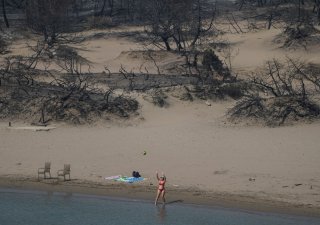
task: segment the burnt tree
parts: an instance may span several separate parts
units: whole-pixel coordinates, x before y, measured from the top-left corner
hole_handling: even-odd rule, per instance
[[[3,17],[6,27],[8,28],[10,27],[9,22],[7,17],[6,8],[6,0],[1,0],[1,4],[2,8]]]
[[[57,40],[62,33],[68,31],[68,24],[70,23],[68,19],[68,11],[73,1],[71,0],[30,0],[32,1],[27,1],[26,6],[26,10],[27,24],[35,31],[42,34],[46,43],[50,46],[57,42]]]
[[[147,22],[146,31],[149,36],[153,38],[153,44],[163,48],[169,51],[173,49],[180,51],[188,49],[186,48],[194,47],[200,38],[213,27],[214,11],[215,13],[214,4],[206,0],[199,0],[195,1],[187,0],[166,0],[162,1],[150,0],[146,5],[146,11],[147,13],[146,18]]]

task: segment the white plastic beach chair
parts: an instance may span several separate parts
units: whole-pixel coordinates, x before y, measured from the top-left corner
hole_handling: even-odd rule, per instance
[[[70,164],[66,164],[65,163],[64,168],[63,170],[58,170],[57,173],[59,179],[59,176],[63,176],[64,177],[64,181],[66,181],[66,175],[70,176],[69,177],[68,181],[69,180],[71,180],[70,173],[71,172],[70,168]]]
[[[48,179],[47,178],[46,174],[49,174],[49,178],[51,178],[51,171],[50,173],[51,166],[51,162],[45,162],[45,167],[43,168],[38,168],[38,180],[40,179],[40,175],[43,174],[44,179]]]

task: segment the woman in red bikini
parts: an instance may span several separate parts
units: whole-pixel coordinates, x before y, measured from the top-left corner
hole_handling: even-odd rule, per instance
[[[159,184],[157,192],[156,200],[155,201],[155,205],[157,205],[157,202],[161,194],[163,200],[163,204],[165,204],[165,188],[166,178],[163,172],[161,176],[160,177],[159,179],[158,172],[156,172],[156,176]]]

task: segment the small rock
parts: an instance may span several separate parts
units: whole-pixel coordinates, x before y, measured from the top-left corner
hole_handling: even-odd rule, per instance
[[[207,101],[204,103],[208,106],[211,106],[211,103],[208,101]]]
[[[249,181],[255,181],[257,179],[253,178],[249,178]]]

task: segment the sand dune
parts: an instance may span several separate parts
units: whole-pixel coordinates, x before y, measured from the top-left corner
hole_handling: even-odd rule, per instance
[[[115,31],[95,30],[85,32],[81,35],[85,37],[93,37],[73,46],[79,51],[80,55],[88,59],[92,64],[90,71],[98,73],[105,71],[106,66],[112,72],[118,72],[122,65],[128,71],[157,73],[158,70],[154,63],[153,58],[162,73],[174,73],[179,69],[179,65],[184,63],[184,58],[173,53],[159,52],[151,58],[145,53],[142,52],[146,50],[145,45],[139,44],[136,40],[131,39],[126,36],[120,36],[116,37],[116,32],[128,32],[141,31],[140,27],[125,27]],[[269,30],[262,30],[258,32],[252,32],[240,34],[232,34],[228,33],[217,39],[229,42],[232,47],[231,51],[232,67],[235,71],[243,74],[247,74],[259,67],[263,66],[266,61],[274,59],[284,60],[288,57],[303,60],[307,62],[319,64],[320,60],[319,54],[320,46],[311,46],[306,50],[302,48],[294,50],[285,49],[275,42],[276,37],[281,33],[281,29],[273,29]],[[11,55],[20,55],[27,56],[33,53],[28,49],[27,44],[35,43],[34,40],[22,40],[11,47]],[[216,52],[223,60],[226,55],[222,52]],[[58,69],[53,63],[48,69]]]

